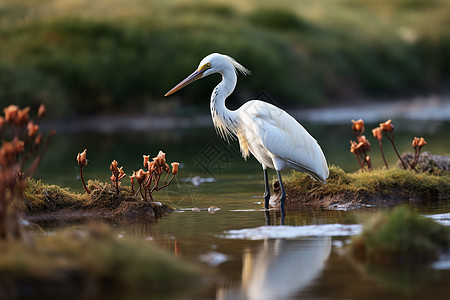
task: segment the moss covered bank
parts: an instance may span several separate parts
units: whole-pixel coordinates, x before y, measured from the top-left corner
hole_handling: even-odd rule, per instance
[[[329,209],[353,209],[368,206],[386,206],[406,203],[417,204],[437,202],[450,200],[450,174],[443,172],[437,175],[425,173],[417,173],[412,171],[400,169],[385,169],[368,172],[347,173],[337,166],[331,166],[330,175],[325,185],[312,180],[307,174],[293,172],[291,176],[285,179],[284,183],[287,196],[286,203],[286,208],[298,208],[306,206],[317,207]],[[278,181],[274,181],[274,194],[271,199],[271,206],[279,206],[280,189]]]
[[[161,217],[173,211],[175,209],[167,205],[157,202],[144,201],[138,196],[134,195],[129,187],[119,186],[119,193],[108,183],[104,183],[96,181],[88,181],[88,188],[91,192],[90,194],[82,193],[75,193],[66,188],[62,188],[56,185],[48,185],[40,181],[30,180],[25,193],[26,198],[22,209],[29,217],[48,219],[57,218],[84,217],[124,218],[146,218]]]

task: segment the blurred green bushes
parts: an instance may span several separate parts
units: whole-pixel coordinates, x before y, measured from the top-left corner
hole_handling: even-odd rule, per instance
[[[450,2],[443,0],[332,0],[278,1],[275,6],[271,1],[191,1],[99,0],[94,3],[86,0],[41,0],[30,3],[24,0],[14,0],[0,4],[0,104],[36,105],[44,101],[57,115],[115,110],[141,111],[162,100],[165,92],[194,70],[201,59],[212,51],[230,54],[254,73],[251,77],[241,77],[233,99],[249,99],[263,89],[281,105],[321,105],[334,98],[344,98],[364,95],[397,94],[420,90],[431,90],[441,86],[450,75]],[[180,96],[186,104],[206,103],[217,79],[199,81],[196,88],[185,89]]]

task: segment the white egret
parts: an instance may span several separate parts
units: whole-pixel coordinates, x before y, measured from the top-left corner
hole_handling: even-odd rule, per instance
[[[237,71],[247,76],[251,72],[230,57],[222,54],[214,53],[205,57],[194,72],[164,95],[168,96],[198,79],[217,73],[222,74],[222,81],[216,86],[211,95],[210,108],[214,125],[219,135],[226,140],[234,135],[237,137],[242,155],[245,160],[251,152],[261,164],[264,172],[265,190],[264,196],[266,209],[269,208],[270,191],[267,172],[267,167],[275,169],[277,174],[281,190],[280,206],[283,212],[286,196],[280,172],[280,170],[289,168],[306,173],[316,180],[325,183],[329,175],[329,171],[325,157],[317,141],[291,116],[283,110],[273,105],[263,101],[257,100],[248,101],[236,110],[228,110],[225,104],[225,100],[234,91],[237,81]]]

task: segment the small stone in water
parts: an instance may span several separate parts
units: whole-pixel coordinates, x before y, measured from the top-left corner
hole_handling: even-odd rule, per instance
[[[210,213],[214,213],[219,210],[221,209],[215,206],[211,206],[208,208],[208,212]]]
[[[196,212],[200,212],[200,209],[198,207],[194,207],[193,209],[192,207],[192,211]]]
[[[226,256],[225,254],[218,252],[214,251],[210,251],[207,253],[199,255],[199,260],[210,265],[211,266],[217,266],[228,260],[227,254]]]

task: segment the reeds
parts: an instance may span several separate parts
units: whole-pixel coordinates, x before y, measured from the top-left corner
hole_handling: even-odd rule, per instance
[[[158,191],[170,185],[178,171],[179,162],[175,162],[171,163],[172,170],[166,162],[165,158],[166,154],[160,150],[158,154],[155,158],[154,156],[153,161],[149,161],[150,155],[143,155],[143,163],[147,171],[141,169],[136,172],[135,175],[139,188],[138,192],[140,192],[142,197],[146,202],[148,193],[149,198],[153,201],[152,192]],[[159,185],[163,172],[167,173],[163,184],[160,187]],[[171,173],[172,175],[171,180],[167,181]],[[134,190],[134,187],[131,188]]]
[[[394,142],[394,126],[390,119],[385,122],[379,124],[379,127],[373,129],[372,132],[373,136],[378,142],[385,167],[388,169],[389,167],[384,154],[382,143],[383,135],[389,140],[392,145],[395,152],[398,157],[403,169],[409,169],[416,170],[415,168],[419,160],[421,148],[427,144],[423,137],[420,138],[414,137],[412,145],[415,150],[415,154],[412,162],[405,162],[400,155]],[[362,133],[364,132],[364,121],[360,119],[356,121],[352,119],[352,128],[357,140],[357,142],[350,140],[351,147],[350,152],[356,155],[356,157],[361,170],[364,170],[366,164],[369,170],[373,169],[370,162],[370,158],[367,154],[370,149],[370,144]]]
[[[24,193],[27,178],[33,176],[37,169],[45,153],[51,138],[56,133],[52,130],[45,139],[43,135],[39,130],[39,122],[45,113],[46,109],[43,103],[39,108],[36,116],[33,120],[29,115],[30,111],[30,107],[20,108],[16,105],[10,105],[3,110],[5,116],[0,116],[0,136],[2,140],[0,151],[0,240],[11,240],[18,239],[22,240],[25,244],[29,243],[29,238],[24,228],[24,222],[19,207],[24,201]]]
[[[367,153],[370,151],[370,143],[364,135],[361,134],[364,132],[364,123],[362,119],[356,121],[352,119],[352,128],[356,138],[356,141],[350,140],[351,147],[350,151],[355,155],[361,170],[367,165],[368,169],[371,170],[372,168],[370,157]]]
[[[153,201],[152,193],[169,186],[178,172],[179,164],[178,162],[171,162],[172,169],[166,162],[165,153],[159,150],[159,154],[150,161],[150,155],[143,155],[143,164],[145,169],[140,169],[137,171],[133,171],[133,175],[129,176],[131,189],[134,196],[140,195],[144,201],[150,200]],[[126,177],[126,173],[123,170],[123,166],[119,168],[116,159],[110,165],[111,174],[110,178],[117,195],[120,191],[120,183],[122,179]],[[87,194],[92,193],[87,187],[83,175],[83,170],[86,165],[87,167],[86,148],[82,153],[78,153],[77,158],[78,165],[80,169],[80,177],[84,188]],[[164,173],[167,174],[163,182],[161,182],[161,178]],[[138,186],[137,192],[134,187],[136,182]],[[169,181],[170,174],[172,176]]]

